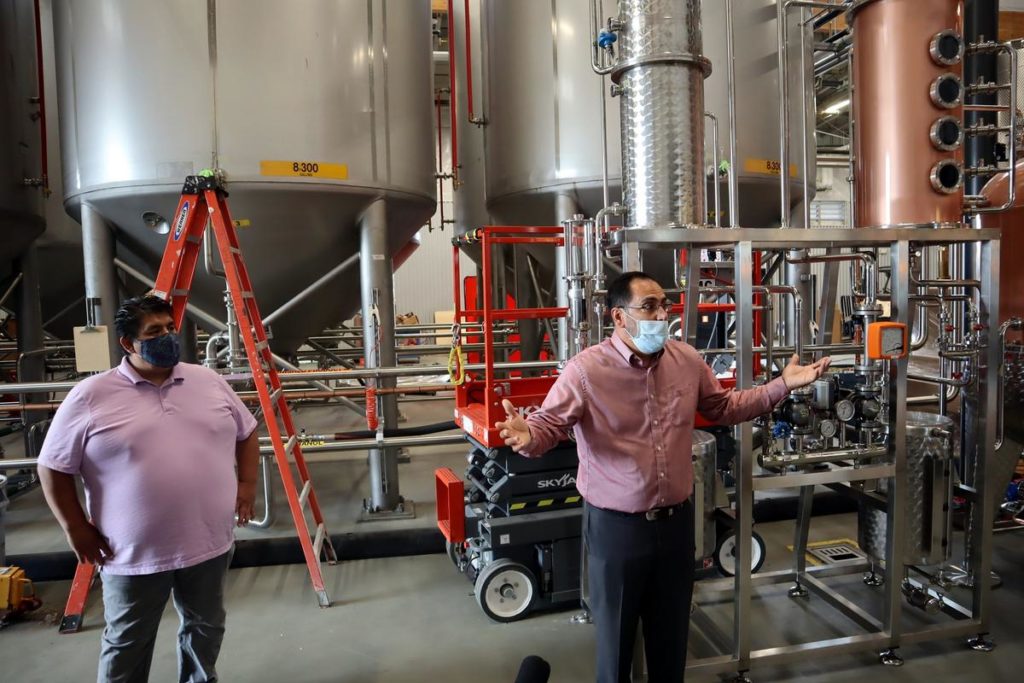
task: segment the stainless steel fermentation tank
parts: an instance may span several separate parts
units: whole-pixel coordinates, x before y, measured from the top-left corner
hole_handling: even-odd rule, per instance
[[[83,223],[87,250],[109,262],[112,248],[105,231],[114,233],[118,258],[149,272],[158,264],[184,176],[212,166],[225,172],[233,217],[250,221],[239,235],[262,311],[266,316],[360,250],[360,217],[375,199],[384,199],[386,211],[374,213],[374,230],[387,230],[385,259],[400,252],[435,209],[431,84],[431,20],[429,4],[390,0],[316,0],[284,5],[269,0],[149,1],[54,0],[54,17],[61,115],[61,142],[66,209]],[[277,351],[293,351],[306,336],[354,313],[359,306],[360,266],[355,258],[319,290],[276,320],[272,342]],[[194,304],[221,316],[223,280],[199,272],[193,292]],[[110,294],[109,276],[95,286]]]
[[[0,4],[0,131],[0,272],[7,272],[11,260],[17,257],[44,229],[40,188],[27,185],[25,181],[40,177],[40,125],[33,118],[39,107],[33,101],[38,91],[34,65],[36,61],[32,11],[28,3],[4,3]]]
[[[603,206],[602,108],[606,117],[610,201],[621,200],[623,143],[636,169],[661,170],[680,162],[683,176],[655,180],[647,173],[626,181],[644,179],[638,200],[645,216],[674,214],[685,203],[689,217],[713,223],[713,217],[695,208],[705,194],[712,198],[712,185],[704,176],[714,162],[712,124],[705,126],[703,111],[714,114],[718,122],[718,159],[727,159],[728,112],[724,2],[675,0],[603,2],[601,18],[633,16],[634,34],[621,40],[624,59],[667,49],[678,51],[696,48],[711,64],[711,74],[703,83],[703,106],[697,100],[698,68],[678,77],[669,75],[673,64],[654,65],[623,72],[623,84],[633,94],[622,101],[627,121],[620,114],[620,100],[610,94],[611,79],[596,77],[591,67],[591,27],[587,0],[572,3],[543,0],[496,0],[482,3],[486,64],[473,72],[487,74],[477,88],[485,105],[486,185],[488,209],[501,224],[552,224],[577,212],[594,217]],[[779,224],[779,125],[776,11],[774,0],[735,0],[738,155],[739,221],[743,226],[770,227]],[[792,209],[801,199],[803,174],[801,102],[811,106],[810,57],[801,58],[798,12],[790,12],[788,78],[794,105],[790,108]],[[707,127],[703,140],[694,140],[688,131]],[[630,127],[625,140],[619,129],[630,120],[644,125]],[[721,178],[723,212],[727,206],[725,179]],[[702,164],[699,159],[701,143],[707,143]],[[813,150],[813,128],[805,132]],[[686,191],[685,202],[673,188]],[[657,104],[646,96],[660,94]],[[473,127],[460,123],[472,135]],[[478,172],[464,167],[463,174]]]

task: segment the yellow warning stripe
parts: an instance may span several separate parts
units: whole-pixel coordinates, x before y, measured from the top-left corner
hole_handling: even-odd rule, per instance
[[[537,506],[540,507],[546,507],[551,505],[556,501],[553,499],[547,499],[545,500],[541,500],[537,502]]]
[[[566,498],[565,502],[566,504],[570,504],[578,502],[581,500],[581,496],[571,496]]]
[[[526,503],[513,503],[510,507],[511,510],[518,510],[523,509],[526,507]]]

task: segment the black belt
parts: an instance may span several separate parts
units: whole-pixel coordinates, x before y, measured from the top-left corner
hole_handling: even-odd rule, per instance
[[[626,512],[602,508],[596,506],[592,506],[605,512],[618,516],[631,518],[644,519],[647,521],[654,521],[670,517],[680,510],[688,501],[672,505],[655,508],[646,511],[636,512]]]

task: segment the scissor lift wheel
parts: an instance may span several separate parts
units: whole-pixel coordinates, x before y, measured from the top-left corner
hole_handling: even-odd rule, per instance
[[[736,539],[735,534],[731,532],[719,542],[714,555],[714,563],[721,573],[727,576],[734,576],[736,565]],[[751,573],[756,573],[761,569],[766,557],[766,547],[763,538],[756,532],[752,532],[751,555]]]
[[[475,595],[478,603],[485,614],[493,620],[505,623],[517,620],[529,613],[537,599],[538,588],[535,576],[527,567],[509,559],[499,559],[486,567],[478,576],[475,585]]]

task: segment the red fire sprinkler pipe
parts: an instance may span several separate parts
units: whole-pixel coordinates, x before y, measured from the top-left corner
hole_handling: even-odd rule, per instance
[[[468,114],[468,121],[473,124],[478,125],[485,123],[482,118],[477,118],[474,114],[473,79],[472,64],[472,49],[471,30],[470,7],[470,0],[464,0],[465,43],[466,80],[467,90]]]
[[[449,100],[451,135],[451,158],[453,187],[458,187],[459,168],[458,163],[457,124],[457,104],[455,44],[453,0],[447,0],[448,16],[448,41],[450,89]]]
[[[442,92],[438,89],[435,93],[436,120],[437,130],[437,163],[438,201],[440,213],[440,221],[439,228],[443,231],[445,223],[444,215],[443,182],[444,177],[443,168],[443,152],[442,129],[441,98]]]
[[[37,80],[40,130],[40,174],[44,193],[49,194],[48,177],[48,152],[46,126],[43,60],[43,51],[40,4],[40,0],[35,0],[34,6],[37,71]]]

